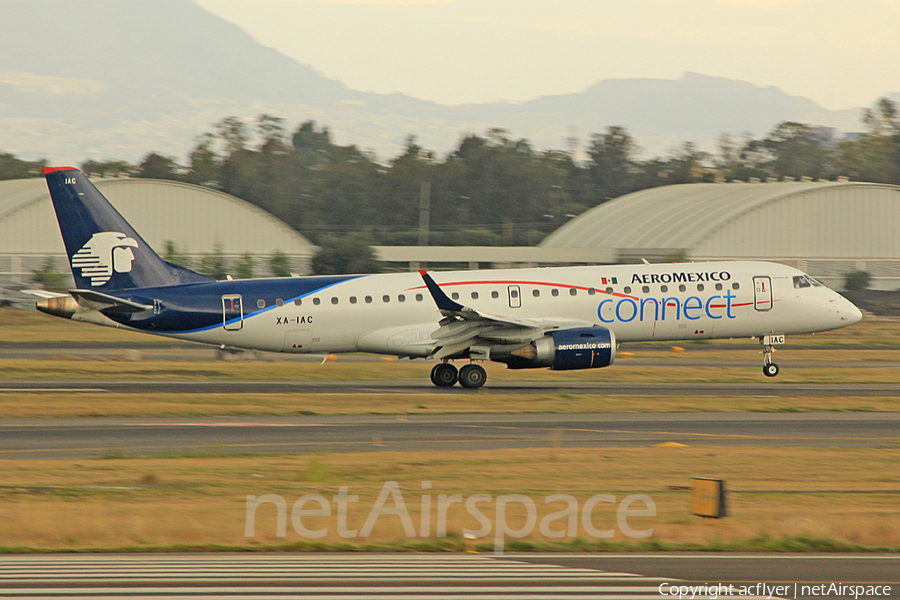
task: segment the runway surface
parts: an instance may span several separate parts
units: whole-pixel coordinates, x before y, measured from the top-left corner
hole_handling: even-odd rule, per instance
[[[425,381],[382,382],[378,381],[256,381],[230,380],[168,380],[160,378],[149,380],[15,380],[0,381],[0,394],[30,392],[36,393],[59,391],[87,393],[186,394],[351,394],[364,396],[368,394],[416,395],[447,394],[506,394],[529,395],[553,393],[586,394],[609,396],[722,396],[745,397],[749,396],[778,397],[790,396],[841,397],[900,397],[900,383],[878,384],[822,384],[790,383],[764,379],[760,373],[761,382],[727,383],[693,382],[681,383],[664,383],[581,381],[558,381],[488,382],[485,387],[475,390],[460,388],[438,388]]]
[[[719,584],[754,585],[761,583],[786,585],[790,598],[824,597],[803,593],[802,585],[838,582],[892,585],[891,596],[897,597],[900,557],[888,555],[693,555],[519,554],[506,556],[446,554],[252,554],[152,555],[41,555],[0,557],[0,598],[234,598],[374,599],[378,598],[551,600],[560,599],[660,600],[660,586]],[[712,575],[686,581],[673,578],[672,572],[694,573],[702,561],[702,573]],[[753,593],[734,597],[750,600],[759,600],[769,595]],[[626,565],[627,569],[608,569],[608,565]],[[707,593],[695,598],[712,598]]]
[[[900,442],[900,413],[707,413],[591,414],[477,415],[449,415],[394,417],[375,416],[214,418],[72,418],[0,420],[0,458],[85,458],[111,456],[146,456],[201,452],[298,454],[328,452],[448,450],[558,447],[645,447],[667,442],[689,445],[764,447],[835,447],[896,448]]]

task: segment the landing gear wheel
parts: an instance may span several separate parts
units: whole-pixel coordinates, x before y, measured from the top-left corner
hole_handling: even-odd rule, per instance
[[[485,384],[487,378],[485,370],[479,364],[469,364],[462,367],[459,372],[459,381],[462,386],[468,388],[479,388]]]
[[[769,363],[764,365],[763,370],[764,375],[768,377],[774,377],[778,375],[780,370],[778,365],[774,363]]]
[[[449,363],[439,363],[432,369],[431,376],[431,380],[434,385],[440,387],[450,387],[456,384],[458,379],[458,372],[456,367]]]

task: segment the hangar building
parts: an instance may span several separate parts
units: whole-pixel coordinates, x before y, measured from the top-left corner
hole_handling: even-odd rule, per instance
[[[255,257],[255,277],[268,275],[269,258],[277,251],[287,255],[292,271],[303,274],[309,272],[310,261],[316,249],[307,239],[265,211],[235,197],[199,186],[165,180],[118,178],[93,180],[97,187],[161,256],[165,255],[168,241],[173,243],[179,255],[187,258],[188,266],[197,269],[203,256],[219,252],[231,268],[246,252]],[[34,271],[41,267],[48,257],[54,257],[55,271],[69,274],[66,254],[44,178],[0,181],[0,285],[29,285]]]
[[[779,182],[775,183],[708,183],[665,186],[641,191],[617,198],[587,211],[558,229],[540,243],[543,248],[605,248],[613,251],[615,262],[661,261],[681,257],[697,261],[718,260],[771,260],[799,268],[835,287],[842,287],[844,274],[856,270],[866,270],[872,277],[872,289],[900,289],[900,186],[851,182]]]

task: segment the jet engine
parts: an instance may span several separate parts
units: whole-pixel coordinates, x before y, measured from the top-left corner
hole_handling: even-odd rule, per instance
[[[506,361],[509,369],[549,367],[554,370],[571,370],[605,367],[614,363],[616,344],[615,335],[613,331],[605,327],[596,326],[587,328],[580,328],[552,331],[528,345],[512,351],[510,358]]]

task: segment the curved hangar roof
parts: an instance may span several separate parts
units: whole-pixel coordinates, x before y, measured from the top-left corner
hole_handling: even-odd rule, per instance
[[[683,184],[654,188],[622,196],[593,208],[559,228],[540,243],[545,247],[602,247],[619,249],[619,257],[646,249],[685,250],[691,258],[815,257],[820,258],[900,258],[900,186],[850,182],[784,182],[776,183]]]
[[[259,208],[235,197],[199,186],[163,180],[122,178],[118,179],[95,179],[94,183],[151,246],[161,254],[165,253],[165,243],[172,240],[181,254],[199,254],[212,252],[216,247],[224,255],[268,255],[278,251],[289,255],[310,256],[314,248],[308,240],[281,221]],[[44,178],[0,181],[0,254],[61,254],[65,252]]]

